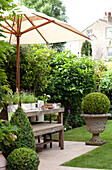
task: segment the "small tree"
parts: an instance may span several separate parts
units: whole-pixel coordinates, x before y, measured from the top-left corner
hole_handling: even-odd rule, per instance
[[[14,149],[21,148],[26,147],[24,148],[29,148],[35,151],[36,150],[35,141],[34,135],[31,125],[27,116],[21,108],[22,107],[18,107],[18,108],[15,112],[11,118],[10,124],[11,123],[12,125],[16,125],[18,129],[18,131],[13,133],[17,136],[17,137],[16,141],[15,141],[13,146],[9,146],[5,148],[5,157],[7,157]]]
[[[81,56],[92,56],[92,47],[90,42],[86,40],[85,39],[85,43],[84,41],[81,48]]]

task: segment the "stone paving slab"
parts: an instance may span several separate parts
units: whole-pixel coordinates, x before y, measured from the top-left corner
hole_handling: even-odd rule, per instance
[[[64,150],[60,150],[59,146],[58,148],[58,143],[53,143],[53,148],[49,148],[49,144],[47,149],[43,149],[42,152],[37,153],[39,157],[40,161],[40,162],[38,170],[95,170],[97,169],[80,168],[60,166],[61,164],[66,162],[72,159],[88,152],[98,147],[99,146],[95,146],[85,145],[85,142],[79,142],[65,141],[64,144],[65,146]]]

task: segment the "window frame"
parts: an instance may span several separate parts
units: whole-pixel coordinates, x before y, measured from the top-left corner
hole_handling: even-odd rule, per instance
[[[108,46],[107,49],[107,54],[108,57],[112,57],[112,46]],[[111,49],[110,51],[109,53],[109,49]],[[110,52],[110,55],[108,55],[109,54]]]
[[[89,30],[87,30],[87,33],[88,38],[92,38],[93,34],[93,30],[91,29]],[[92,33],[88,33],[90,30],[91,32]]]
[[[105,37],[106,37],[106,39],[112,39],[112,27],[108,27],[105,29]],[[109,31],[109,33],[107,34],[107,31],[108,29],[111,29],[111,31]],[[110,32],[111,32],[111,33]],[[109,35],[108,35],[109,34]]]

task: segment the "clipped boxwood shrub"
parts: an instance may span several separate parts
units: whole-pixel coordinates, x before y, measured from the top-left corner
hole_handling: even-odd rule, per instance
[[[17,135],[17,139],[14,144],[15,144],[14,147],[14,149],[19,148],[25,147],[26,148],[30,148],[34,150],[36,149],[35,142],[34,134],[32,129],[31,125],[27,116],[21,108],[22,107],[18,107],[18,108],[15,112],[13,116],[11,117],[11,121],[9,122],[13,125],[16,125],[18,127],[18,131],[16,135]]]
[[[37,168],[39,164],[39,158],[35,151],[31,149],[25,148],[18,148],[20,149],[16,149],[11,152],[7,158],[7,170],[37,170]]]
[[[84,96],[84,98],[81,105],[83,113],[86,114],[104,114],[109,110],[110,106],[110,102],[108,98],[105,94],[96,92],[88,94],[85,98]]]

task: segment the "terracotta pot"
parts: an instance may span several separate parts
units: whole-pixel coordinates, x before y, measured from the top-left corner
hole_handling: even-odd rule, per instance
[[[88,145],[102,145],[107,142],[105,141],[104,141],[101,139],[100,138],[99,133],[102,133],[105,129],[108,117],[109,117],[112,115],[108,113],[106,114],[81,114],[82,117],[84,117],[86,124],[88,132],[92,133],[93,134],[92,138],[88,141],[85,143]]]
[[[6,160],[2,153],[2,151],[0,151],[0,170],[6,170]]]

